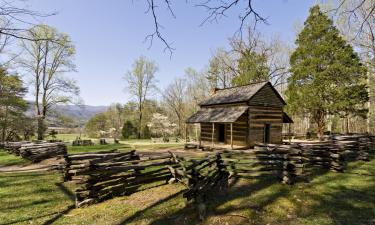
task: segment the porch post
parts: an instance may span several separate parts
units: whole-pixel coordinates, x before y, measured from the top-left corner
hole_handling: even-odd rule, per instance
[[[214,123],[212,123],[212,147],[214,147],[214,134],[215,128],[214,127]]]
[[[233,123],[230,124],[231,136],[231,149],[233,149]]]
[[[188,125],[186,122],[185,127],[185,143],[189,142],[188,141]]]
[[[197,124],[194,124],[195,128],[195,133],[197,143],[198,141],[198,131]]]
[[[202,146],[201,143],[201,134],[198,136],[197,136],[199,140],[199,144],[198,148],[200,148]],[[201,124],[198,125],[201,127]]]

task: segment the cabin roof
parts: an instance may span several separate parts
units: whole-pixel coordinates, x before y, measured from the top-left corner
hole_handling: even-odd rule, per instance
[[[270,82],[260,82],[256,83],[253,83],[246,85],[228,88],[221,89],[217,89],[215,93],[206,99],[202,101],[199,105],[202,106],[225,104],[244,102],[248,101],[261,89],[266,85],[270,85],[275,92],[278,97],[285,105],[285,102]]]
[[[246,112],[249,107],[247,106],[232,106],[228,107],[220,107],[202,108],[190,117],[188,118],[186,122],[189,123],[202,123],[206,122],[215,123],[231,123],[235,122],[238,118]]]

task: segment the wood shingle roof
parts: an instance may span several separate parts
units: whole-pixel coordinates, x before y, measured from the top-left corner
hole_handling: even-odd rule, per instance
[[[202,108],[197,112],[187,119],[186,123],[202,123],[206,122],[215,123],[231,123],[235,122],[238,118],[246,112],[249,107],[247,106],[231,106],[229,107],[218,107]]]
[[[214,94],[209,97],[201,102],[199,105],[202,106],[216,105],[223,104],[228,104],[233,103],[244,102],[248,101],[261,89],[266,85],[269,84],[273,89],[273,86],[268,82],[260,82],[258,83],[254,83],[246,85],[229,88],[221,89],[217,90]],[[276,90],[274,90],[281,99],[283,99],[279,95]]]

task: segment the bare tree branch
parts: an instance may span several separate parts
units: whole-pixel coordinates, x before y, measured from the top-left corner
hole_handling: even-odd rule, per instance
[[[249,18],[252,14],[255,22],[254,26],[259,22],[267,23],[267,19],[255,10],[253,6],[253,0],[198,0],[198,3],[194,4],[195,7],[199,7],[203,8],[207,11],[208,15],[202,22],[200,25],[201,26],[208,22],[218,22],[219,19],[226,16],[229,11],[235,8],[239,8],[242,12],[238,16],[240,23],[239,28],[234,35],[238,34],[242,39],[242,32]],[[170,42],[168,42],[164,35],[161,33],[162,25],[160,24],[156,10],[159,7],[156,3],[158,0],[146,0],[148,7],[145,14],[151,14],[153,20],[155,31],[145,37],[145,41],[147,41],[150,43],[149,48],[152,47],[153,42],[154,38],[158,38],[165,46],[164,51],[168,51],[171,56],[174,50],[175,50]],[[159,0],[162,4],[166,6],[167,10],[169,11],[173,18],[176,18],[175,14],[172,7],[172,0]],[[187,5],[190,2],[186,1]]]

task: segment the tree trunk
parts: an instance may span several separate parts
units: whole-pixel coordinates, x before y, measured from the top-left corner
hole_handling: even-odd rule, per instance
[[[4,121],[2,131],[2,137],[1,141],[4,142],[6,138],[6,133],[7,125],[8,121],[7,123],[8,113],[8,106],[6,106],[5,109]]]
[[[349,116],[348,116],[346,117],[345,118],[345,134],[349,134]]]
[[[43,140],[44,138],[45,129],[44,118],[43,116],[38,116],[37,123],[37,139],[39,140]]]
[[[319,110],[316,112],[316,116],[315,114],[314,119],[317,124],[317,134],[320,141],[324,140],[325,121],[325,112],[323,110]]]
[[[141,135],[142,125],[142,111],[140,108],[139,118],[139,122],[138,135],[138,139],[141,139]]]

